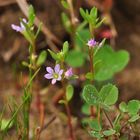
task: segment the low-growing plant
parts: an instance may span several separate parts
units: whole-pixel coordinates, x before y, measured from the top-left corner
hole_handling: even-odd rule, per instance
[[[53,50],[47,49],[53,59],[54,63],[54,67],[53,68],[47,65],[46,70],[47,73],[44,74],[44,78],[51,81],[52,86],[58,82],[61,82],[61,87],[63,90],[63,94],[58,102],[59,103],[65,106],[66,113],[67,119],[67,124],[69,132],[68,138],[71,140],[77,140],[73,129],[71,109],[69,105],[74,96],[74,85],[78,80],[83,82],[80,86],[82,90],[81,99],[82,97],[83,103],[82,110],[83,114],[82,123],[84,127],[88,132],[90,136],[99,139],[120,139],[128,136],[125,132],[126,129],[132,129],[135,136],[139,136],[139,132],[136,123],[140,118],[139,112],[140,110],[140,100],[132,100],[127,103],[121,102],[118,107],[119,90],[113,81],[115,74],[123,70],[128,63],[129,59],[129,55],[127,51],[124,50],[116,51],[107,44],[106,38],[102,38],[101,40],[96,39],[95,33],[96,29],[101,26],[105,19],[100,19],[98,16],[98,11],[96,7],[93,7],[90,11],[80,8],[80,14],[83,19],[83,23],[78,23],[76,18],[74,17],[73,4],[69,1],[62,0],[61,2],[65,9],[69,10],[69,15],[62,13],[62,21],[64,26],[66,30],[69,34],[71,39],[71,44],[66,41],[64,42],[60,51],[56,52]],[[28,48],[29,52],[29,58],[27,62],[23,60],[22,64],[29,69],[29,79],[27,84],[23,88],[22,103],[18,106],[14,101],[12,116],[7,122],[2,118],[4,111],[1,113],[0,122],[0,126],[2,133],[2,140],[8,132],[8,130],[12,125],[16,126],[18,136],[20,131],[20,136],[22,140],[28,140],[29,138],[30,128],[29,124],[30,118],[30,108],[32,100],[33,92],[33,85],[40,69],[46,60],[47,54],[46,50],[43,50],[38,56],[36,50],[36,40],[39,34],[41,27],[41,22],[39,27],[36,32],[34,26],[35,14],[34,10],[32,6],[30,6],[29,11],[28,21],[25,19],[20,19],[20,26],[12,24],[12,28],[16,31],[21,33],[30,44]],[[22,110],[23,122],[18,123],[18,113]],[[34,132],[33,138],[37,137],[37,140],[39,140],[39,135]],[[41,123],[40,126],[40,131],[44,125]],[[81,75],[84,76],[83,80],[80,79]],[[84,70],[81,72],[77,71],[80,69]]]

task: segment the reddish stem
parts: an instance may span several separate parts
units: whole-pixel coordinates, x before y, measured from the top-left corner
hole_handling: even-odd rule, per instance
[[[90,106],[90,112],[91,118],[94,118],[94,113],[95,115],[94,110],[94,106]]]
[[[89,52],[90,62],[90,70],[93,75],[94,70],[93,65],[93,53],[92,49],[90,50],[89,48]],[[90,110],[91,118],[95,117],[94,116],[94,106],[90,106]],[[93,82],[93,80],[91,80],[91,85]]]
[[[68,103],[65,104],[65,105],[68,118],[68,122],[69,130],[70,139],[73,140],[75,140],[73,132],[72,122],[71,118],[71,114],[70,109]]]

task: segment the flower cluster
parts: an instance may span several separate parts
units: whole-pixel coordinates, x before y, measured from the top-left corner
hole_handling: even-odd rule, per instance
[[[13,24],[11,25],[12,29],[18,32],[23,32],[25,29],[25,27],[22,22],[20,22],[20,26]],[[22,21],[27,24],[27,20],[23,18]]]
[[[46,67],[46,71],[49,72],[43,76],[47,79],[52,79],[51,83],[54,84],[58,81],[61,81],[62,80],[63,72],[64,74],[64,77],[68,79],[69,78],[73,76],[72,68],[70,68],[64,73],[64,71],[65,70],[61,69],[59,64],[57,64],[54,68],[53,70],[51,67]]]

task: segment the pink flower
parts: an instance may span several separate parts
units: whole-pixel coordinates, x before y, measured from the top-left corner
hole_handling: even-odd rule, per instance
[[[72,68],[69,68],[65,73],[65,77],[68,78],[72,77],[73,75]]]
[[[95,47],[98,43],[94,40],[96,39],[90,39],[87,44],[90,48]]]
[[[55,81],[60,81],[62,78],[63,70],[59,68],[61,67],[59,66],[61,65],[57,64],[54,69],[54,70],[50,67],[46,67],[46,71],[49,72],[43,76],[47,79],[52,79],[52,82],[50,83],[54,84],[57,82]]]
[[[13,24],[11,25],[12,29],[18,32],[23,32],[25,29],[25,27],[22,22],[20,22],[20,26]],[[22,19],[23,22],[26,23],[27,23],[26,19]]]

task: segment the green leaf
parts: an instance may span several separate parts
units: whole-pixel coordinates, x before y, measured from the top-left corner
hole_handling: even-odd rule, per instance
[[[123,112],[124,112],[124,113],[128,111],[127,108],[127,104],[125,102],[121,102],[119,105],[119,109]]]
[[[85,77],[90,80],[93,80],[94,78],[94,74],[90,72],[88,72]]]
[[[137,100],[132,100],[128,102],[128,107],[127,105],[128,109],[128,113],[132,116],[135,115],[139,112],[140,108],[139,101]]]
[[[63,45],[63,53],[66,55],[67,54],[69,49],[69,45],[68,41],[65,41]]]
[[[70,51],[69,52],[66,58],[66,62],[72,67],[81,67],[85,62],[85,57],[84,53],[83,53],[79,51],[72,50]]]
[[[65,0],[61,0],[61,3],[64,8],[69,9],[69,5]]]
[[[84,86],[84,87],[82,95],[84,99],[86,102],[87,103],[90,105],[94,105],[97,104],[98,96],[98,92],[96,88],[94,87],[96,86],[91,85],[88,85]]]
[[[35,40],[37,38],[41,30],[41,28],[43,24],[44,23],[40,23],[36,33],[35,36]]]
[[[64,100],[59,100],[59,102],[57,103],[62,104],[66,104],[66,101]]]
[[[98,11],[96,7],[93,7],[90,12],[90,14],[93,18],[93,20],[96,20],[98,13]]]
[[[106,45],[102,47],[97,51],[99,52],[95,55],[94,59],[94,63],[95,63],[100,60],[102,64],[101,66],[100,64],[100,69],[99,67],[97,71],[95,68],[95,80],[100,81],[107,80],[111,78],[117,73],[123,70],[128,63],[129,59],[129,55],[128,52],[127,52],[123,50],[117,52],[113,51],[113,49],[109,46]]]
[[[0,130],[4,131],[10,120],[11,119],[2,119],[1,121],[1,125]],[[8,129],[12,127],[13,123],[13,121],[12,121],[9,126]]]
[[[80,13],[84,20],[88,21],[88,14],[86,14],[86,12],[82,9],[84,8],[80,8]]]
[[[132,123],[138,120],[139,118],[140,120],[140,116],[138,114],[133,116],[128,120],[131,124]]]
[[[72,31],[71,23],[69,17],[64,13],[62,13],[61,16],[62,21],[63,25],[68,33],[71,33]]]
[[[87,40],[90,38],[90,33],[88,29],[81,29],[83,30],[79,30],[76,32],[75,41],[76,39],[76,44],[80,50],[85,50],[87,51],[83,51],[88,54],[88,47],[86,47]]]
[[[79,31],[84,30],[86,27],[88,23],[86,22],[88,21],[84,21],[82,22],[77,26],[76,30]],[[87,30],[88,30],[88,29],[87,28]],[[89,38],[88,37],[88,39],[89,39]]]
[[[105,20],[105,18],[103,19],[96,24],[95,28],[99,28],[103,23]]]
[[[49,49],[48,50],[52,58],[57,61],[59,59],[57,55],[58,54],[56,54],[52,51]]]
[[[82,113],[87,114],[85,115],[90,115],[90,105],[86,103],[85,102],[82,106]]]
[[[32,27],[34,23],[35,17],[35,13],[34,9],[32,5],[29,6],[28,17],[29,20],[28,25],[30,27]]]
[[[45,61],[47,57],[47,52],[46,51],[42,51],[39,56],[36,63],[38,65],[36,66],[41,66]]]
[[[90,118],[89,123],[90,128],[96,131],[101,131],[102,129],[101,125],[99,125],[99,123],[97,119],[91,119]]]
[[[68,102],[72,99],[74,92],[73,86],[72,85],[68,85],[66,88],[66,98]]]
[[[93,137],[100,139],[104,136],[99,132],[97,131],[90,131],[90,135]]]
[[[103,86],[100,92],[99,93],[99,97],[102,103],[106,104],[107,105],[111,105],[115,104],[118,99],[118,88],[114,85],[110,84],[106,84],[108,85]]]
[[[102,131],[104,132],[102,133],[106,136],[110,136],[115,134],[117,132],[115,130],[111,129],[109,130]]]
[[[118,113],[113,123],[114,128],[116,131],[115,127],[118,125],[120,125],[120,121],[122,118],[122,114],[120,113]]]

